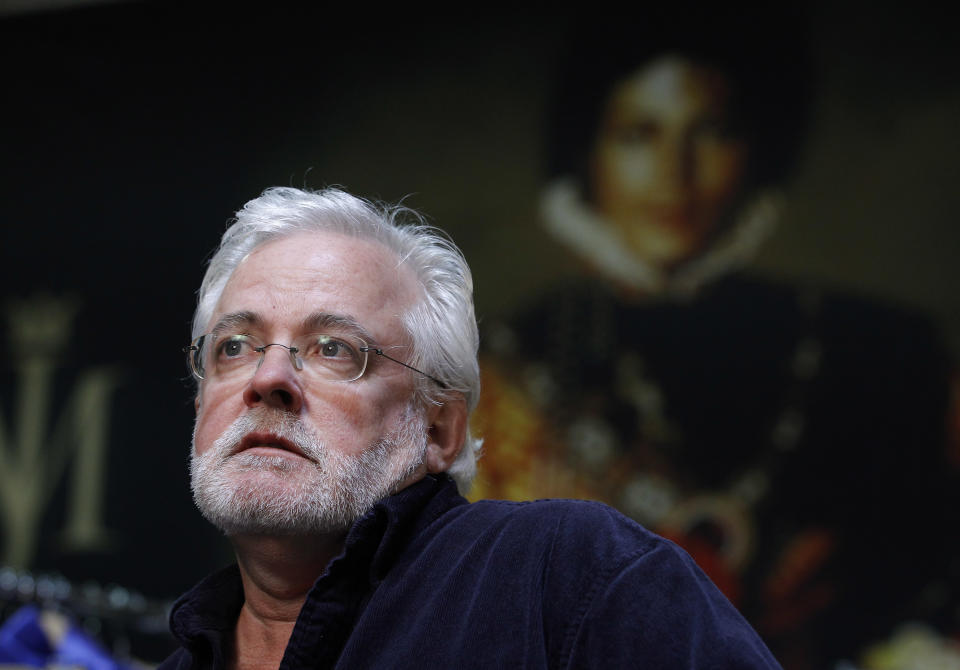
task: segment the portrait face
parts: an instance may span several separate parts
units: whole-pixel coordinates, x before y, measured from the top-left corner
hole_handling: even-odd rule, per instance
[[[593,206],[614,226],[631,250],[639,257],[659,267],[669,268],[701,252],[729,215],[743,185],[748,155],[746,142],[730,133],[728,114],[731,91],[728,81],[717,71],[674,57],[664,57],[651,62],[620,82],[610,93],[599,126],[589,163],[589,192]]]
[[[195,500],[206,517],[229,535],[257,533],[301,534],[344,530],[379,499],[422,476],[426,433],[423,411],[418,409],[411,374],[406,368],[373,355],[364,374],[353,382],[322,378],[298,367],[284,346],[266,347],[259,366],[249,365],[228,375],[209,375],[202,381],[198,396],[191,471]],[[226,284],[207,331],[230,331],[257,338],[261,342],[287,345],[317,331],[360,337],[404,361],[411,353],[400,318],[418,298],[417,283],[395,255],[377,243],[331,233],[303,233],[264,244],[242,261]]]

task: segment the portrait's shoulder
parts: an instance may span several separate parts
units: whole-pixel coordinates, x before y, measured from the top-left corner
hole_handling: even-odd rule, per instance
[[[919,308],[902,302],[846,287],[836,286],[813,280],[792,281],[741,274],[732,276],[718,283],[715,293],[719,299],[729,302],[737,301],[760,307],[773,307],[777,305],[807,314],[820,320],[826,327],[857,335],[869,332],[879,336],[902,337],[937,338],[934,319]]]
[[[933,320],[930,316],[913,306],[855,292],[842,290],[827,290],[822,292],[822,309],[824,317],[828,324],[835,326],[841,331],[857,336],[870,336],[872,340],[887,341],[921,341],[928,344],[938,341],[940,336]]]
[[[819,307],[819,324],[823,345],[824,370],[835,373],[830,378],[871,380],[876,387],[907,390],[927,405],[941,404],[944,400],[951,372],[955,365],[938,323],[928,314],[913,306],[852,291],[835,289],[823,291]]]
[[[590,313],[598,300],[607,303],[609,291],[604,284],[595,280],[563,278],[530,295],[509,313],[486,319],[480,323],[482,353],[508,357],[518,355],[529,358],[536,358],[547,334],[572,322],[582,321],[584,314]]]
[[[821,340],[824,347],[839,356],[857,358],[891,357],[894,361],[905,357],[915,362],[916,357],[928,359],[934,364],[946,364],[947,349],[937,323],[931,316],[915,306],[850,288],[830,285],[817,281],[789,281],[743,274],[729,277],[720,282],[711,295],[710,302],[726,314],[735,315],[738,311],[753,315],[750,319],[752,326],[759,329],[780,327],[807,331]]]

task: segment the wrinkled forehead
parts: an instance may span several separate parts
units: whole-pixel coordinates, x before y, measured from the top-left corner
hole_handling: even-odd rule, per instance
[[[401,318],[420,298],[421,292],[413,271],[391,250],[378,241],[329,232],[303,232],[270,241],[258,247],[242,260],[227,282],[212,316],[212,323],[224,314],[245,311],[256,312],[266,322],[286,326],[318,311],[348,316],[360,323],[382,341],[395,341],[403,336]]]

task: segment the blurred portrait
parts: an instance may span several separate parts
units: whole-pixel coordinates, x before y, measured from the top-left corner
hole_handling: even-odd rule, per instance
[[[637,22],[588,13],[573,22],[561,61],[547,127],[545,184],[539,199],[542,234],[562,248],[571,271],[508,318],[487,324],[483,433],[486,438],[478,496],[509,497],[573,496],[603,499],[687,549],[763,635],[786,668],[815,668],[858,657],[864,647],[904,620],[946,621],[952,556],[957,470],[948,460],[951,362],[934,326],[922,315],[810,280],[787,281],[757,274],[748,267],[783,218],[791,177],[802,155],[816,83],[805,16],[787,8],[733,10],[681,3],[649,10]],[[937,606],[920,595],[940,588]]]

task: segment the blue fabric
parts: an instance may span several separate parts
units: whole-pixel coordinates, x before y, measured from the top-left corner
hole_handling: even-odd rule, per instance
[[[48,661],[48,667],[79,668],[86,670],[132,670],[132,666],[120,662],[112,658],[109,653],[96,641],[74,625],[70,627],[58,645],[56,655]]]
[[[24,666],[43,667],[54,652],[45,632],[40,625],[40,612],[38,608],[32,605],[25,605],[10,616],[0,629],[0,663],[16,663]]]
[[[53,642],[41,622],[41,612],[36,606],[26,605],[15,612],[0,628],[0,664],[14,664],[18,667],[59,667],[82,668],[86,670],[129,670],[130,666],[115,660],[99,643],[71,622],[61,638]]]
[[[378,504],[350,530],[343,553],[333,561],[308,594],[280,668],[675,668],[780,668],[761,640],[685,552],[606,506],[584,501],[466,502],[448,477],[429,477]],[[233,565],[202,582],[174,605],[170,627],[183,646],[161,668],[223,668],[235,619],[244,599],[238,569]]]

